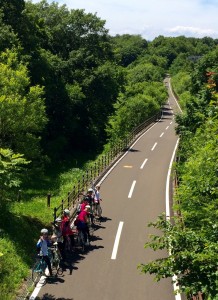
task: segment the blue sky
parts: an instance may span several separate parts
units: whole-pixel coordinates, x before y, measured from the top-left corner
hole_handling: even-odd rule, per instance
[[[111,35],[128,33],[131,34],[139,34],[149,41],[160,35],[169,36],[175,36],[184,35],[188,37],[197,37],[201,38],[205,36],[209,36],[213,38],[218,38],[218,0],[134,0],[59,0],[57,1],[60,5],[65,4],[70,9],[85,9],[85,13],[97,13],[98,17],[106,21],[105,28],[109,29]],[[39,0],[32,0],[32,2],[39,2]]]

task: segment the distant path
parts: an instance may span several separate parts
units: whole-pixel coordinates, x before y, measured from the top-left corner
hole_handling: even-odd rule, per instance
[[[156,220],[157,216],[166,210],[166,184],[168,171],[170,163],[178,138],[175,134],[174,112],[178,111],[178,106],[169,88],[169,99],[163,110],[163,118],[146,132],[133,146],[102,183],[101,191],[104,221],[95,233],[95,238],[91,243],[90,251],[84,255],[77,253],[72,256],[73,264],[65,271],[63,276],[46,283],[40,290],[37,299],[50,300],[143,300],[174,300],[173,287],[170,280],[162,280],[158,283],[154,282],[152,276],[140,274],[136,266],[140,263],[145,263],[157,257],[162,257],[168,253],[162,252],[156,253],[149,249],[145,250],[143,246],[154,229],[146,227],[148,222]],[[169,79],[165,79],[165,85],[168,86]]]

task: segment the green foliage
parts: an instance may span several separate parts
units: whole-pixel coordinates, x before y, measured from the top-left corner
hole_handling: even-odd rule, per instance
[[[145,50],[147,47],[147,42],[139,35],[133,35],[125,34],[123,35],[116,35],[116,36],[112,38],[112,42],[114,45],[114,50],[115,60],[121,65],[125,67],[126,67],[136,60]]]
[[[5,51],[6,49],[10,49],[14,47],[15,45],[16,47],[19,45],[18,40],[16,35],[13,31],[10,25],[6,25],[3,21],[3,16],[0,9],[0,29],[1,27],[0,36],[0,51]]]
[[[217,220],[218,216],[217,211],[218,192],[217,188],[218,184],[218,172],[217,168],[218,162],[217,135],[218,136],[218,119],[209,119],[202,127],[198,129],[192,141],[189,151],[189,158],[185,164],[181,171],[181,183],[178,192],[178,199],[180,199],[181,204],[181,208],[184,212],[185,221],[188,226],[196,229],[200,227],[202,231],[207,231],[207,226],[209,228],[214,225],[214,220]],[[217,241],[218,236],[210,233],[207,239]],[[195,215],[193,218],[193,212]]]
[[[3,14],[3,20],[6,25],[10,25],[15,31],[15,32],[19,31],[19,25],[22,21],[22,13],[25,7],[25,1],[23,0],[18,0],[20,1],[14,0],[0,0],[0,7]]]
[[[185,53],[181,53],[175,58],[171,65],[169,69],[171,76],[179,76],[177,75],[181,72],[191,73],[194,66],[194,62],[192,61],[191,57],[187,57],[187,54]]]
[[[146,82],[140,82],[138,83],[133,83],[126,86],[126,91],[122,94],[120,94],[119,101],[114,105],[116,113],[109,118],[108,126],[107,131],[110,141],[110,143],[114,143],[118,140],[125,138],[134,128],[153,115],[158,111],[166,99],[167,95],[166,90],[162,83],[154,82],[150,83]]]
[[[164,77],[165,72],[164,69],[161,68],[150,63],[145,63],[143,64],[139,64],[133,67],[130,66],[128,73],[128,80],[133,83],[141,82],[146,81],[162,81]]]
[[[160,250],[167,249],[169,254],[167,257],[161,258],[146,264],[141,264],[137,267],[144,273],[154,274],[157,281],[158,281],[162,278],[171,278],[175,275],[178,275],[174,282],[178,284],[177,292],[185,292],[187,295],[196,294],[200,291],[204,292],[206,296],[216,297],[217,293],[217,254],[218,247],[216,242],[211,242],[209,243],[207,235],[201,233],[200,231],[184,227],[182,223],[178,220],[173,226],[169,221],[166,221],[164,216],[160,216],[155,223],[151,223],[148,225],[162,231],[161,235],[150,235],[150,241],[145,244],[145,248],[150,247],[155,251]]]
[[[19,62],[17,53],[9,50],[1,54],[0,59],[0,105],[0,117],[1,121],[0,130],[0,139],[2,147],[10,148],[16,152],[24,154],[27,159],[33,160],[40,156],[39,135],[43,130],[47,120],[45,113],[45,108],[42,96],[44,91],[38,86],[30,86],[29,78],[28,78],[26,66]]]
[[[140,94],[131,98],[119,108],[116,115],[109,119],[109,123],[111,127],[111,130],[108,129],[108,132],[111,136],[112,141],[115,142],[117,137],[122,138],[127,137],[130,132],[133,129],[144,121],[150,116],[158,111],[159,106],[152,97],[147,95]]]
[[[26,277],[28,273],[28,269],[27,265],[23,264],[23,262],[21,258],[17,252],[17,245],[12,242],[8,237],[7,237],[2,238],[1,236],[0,241],[0,252],[2,252],[2,255],[0,257],[0,279],[1,285],[0,283],[1,295],[2,299],[6,300],[10,300],[13,299],[14,295],[14,291],[19,288],[20,282],[21,281]],[[10,274],[13,273],[13,279],[12,281]]]
[[[20,183],[19,177],[21,176],[22,165],[23,166],[29,163],[29,162],[25,160],[21,154],[14,154],[10,149],[6,149],[0,148],[0,175],[1,173],[0,182],[1,190],[8,189],[12,187],[18,187]]]

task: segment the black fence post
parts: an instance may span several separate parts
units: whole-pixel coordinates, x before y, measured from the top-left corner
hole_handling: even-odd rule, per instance
[[[70,206],[70,192],[68,192],[68,198],[67,196],[68,204],[68,210]]]
[[[93,179],[93,167],[91,165],[90,172],[90,178],[91,176],[90,181]]]
[[[104,156],[102,156],[101,161],[101,171],[105,170],[104,169]]]
[[[47,207],[51,208],[50,207],[51,194],[49,192],[47,195]]]
[[[55,206],[54,211],[54,222],[55,222],[57,215],[57,208]]]

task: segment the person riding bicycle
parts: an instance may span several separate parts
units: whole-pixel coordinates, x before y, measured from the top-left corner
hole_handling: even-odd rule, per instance
[[[50,276],[52,276],[52,271],[50,259],[48,255],[48,247],[52,245],[52,242],[49,240],[48,235],[48,230],[45,228],[41,230],[41,235],[38,241],[36,246],[38,251],[39,251],[39,255],[42,256],[42,257],[46,264],[48,268]]]
[[[62,234],[63,238],[63,249],[65,249],[65,247],[68,235],[70,237],[71,245],[72,247],[74,244],[74,234],[71,228],[70,223],[70,211],[67,209],[65,209],[63,215],[61,225]]]
[[[87,206],[81,211],[77,217],[76,222],[76,224],[77,228],[80,232],[81,230],[84,235],[85,243],[88,244],[89,244],[89,230],[88,226],[89,218],[88,220],[90,206],[89,205],[85,205]]]

